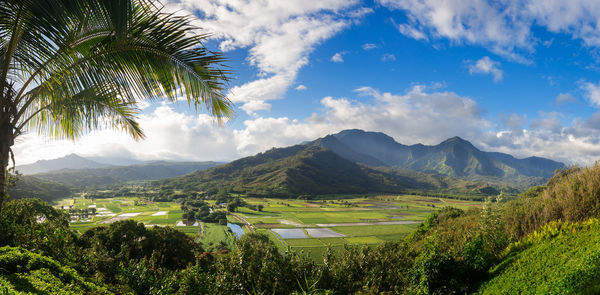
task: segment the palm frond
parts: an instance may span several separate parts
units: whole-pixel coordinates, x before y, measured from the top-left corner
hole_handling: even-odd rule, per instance
[[[12,1],[0,1],[0,47],[6,74],[5,80],[21,87],[12,97],[4,95],[0,101],[3,110],[0,116],[10,116],[13,124],[18,131],[30,127],[55,136],[74,138],[93,129],[108,125],[113,128],[122,128],[136,138],[142,138],[143,134],[136,120],[136,103],[145,99],[166,98],[173,101],[183,96],[195,109],[204,108],[220,121],[233,115],[232,105],[225,95],[229,72],[223,64],[225,60],[221,54],[209,51],[201,44],[208,36],[190,34],[191,30],[196,30],[186,18],[164,13],[153,3],[142,0],[40,0]]]

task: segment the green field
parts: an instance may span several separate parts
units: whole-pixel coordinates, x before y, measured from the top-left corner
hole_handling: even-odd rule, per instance
[[[258,232],[264,233],[283,251],[292,250],[304,253],[316,260],[320,260],[327,249],[331,248],[335,253],[346,245],[374,245],[388,241],[400,240],[412,231],[432,212],[448,205],[464,209],[481,206],[480,202],[427,197],[412,195],[384,195],[378,196],[315,200],[257,198],[245,198],[246,202],[252,205],[264,205],[262,212],[240,206],[234,214],[247,221],[252,228]],[[236,238],[227,226],[205,223],[201,226],[176,226],[182,219],[182,212],[178,203],[172,202],[151,202],[135,198],[118,198],[98,199],[71,198],[62,200],[55,205],[58,208],[84,209],[93,207],[104,215],[81,220],[70,223],[73,229],[83,232],[91,228],[119,220],[129,219],[144,223],[148,226],[172,226],[198,239],[208,251],[215,251],[224,248],[232,249]],[[273,231],[273,229],[281,229],[285,231],[297,229],[306,236],[302,238],[287,238]],[[228,215],[228,222],[242,224],[234,216]]]
[[[412,231],[432,212],[447,206],[451,206],[463,209],[482,206],[480,202],[418,196],[414,195],[394,195],[390,196],[375,196],[312,201],[293,199],[247,198],[247,202],[253,205],[261,204],[265,208],[260,212],[245,208],[238,208],[237,215],[247,220],[259,232],[267,234],[283,252],[289,248],[306,254],[316,260],[320,260],[328,247],[335,251],[342,249],[346,245],[374,245],[387,241],[393,241],[401,239]],[[271,230],[301,228],[307,233],[306,228],[328,229],[336,233],[345,235],[343,237],[320,237],[296,238],[284,238]],[[387,224],[400,222],[412,222],[408,224]]]
[[[228,227],[222,225],[206,223],[203,223],[202,230],[202,235],[200,241],[206,251],[215,251],[220,249],[218,248],[222,245],[229,249],[233,249],[235,241],[235,237]]]
[[[230,249],[234,247],[235,239],[234,235],[227,226],[207,223],[203,223],[202,226],[180,226],[176,225],[182,220],[182,212],[179,204],[174,202],[150,202],[136,198],[116,198],[100,199],[71,198],[58,201],[54,207],[66,209],[72,208],[77,209],[96,208],[97,212],[105,212],[106,216],[94,216],[83,221],[75,221],[70,223],[70,227],[82,233],[89,229],[99,226],[106,225],[111,221],[117,221],[120,214],[137,214],[133,216],[122,219],[132,220],[143,223],[147,226],[171,226],[195,238],[202,243],[205,250],[210,251],[216,251],[223,247]],[[229,218],[231,222],[237,222],[231,216]],[[104,208],[109,211],[98,210]]]
[[[151,202],[135,198],[118,198],[96,199],[87,199],[78,197],[74,198],[63,199],[55,204],[55,208],[72,209],[88,209],[95,208],[98,214],[87,219],[73,220],[70,225],[75,230],[82,232],[94,227],[108,224],[115,221],[128,219],[143,223],[149,226],[172,226],[190,235],[195,236],[199,234],[199,226],[175,226],[182,218],[182,212],[178,203],[172,202]],[[136,215],[118,218],[123,214]]]

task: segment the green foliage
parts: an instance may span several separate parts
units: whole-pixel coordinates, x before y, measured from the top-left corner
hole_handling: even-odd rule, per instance
[[[539,196],[545,189],[547,187],[543,186],[532,186],[520,194],[519,195],[520,198],[531,198]]]
[[[17,246],[52,257],[62,262],[68,262],[76,252],[76,248],[74,244],[76,237],[69,229],[69,216],[65,213],[54,208],[41,200],[27,198],[6,202],[0,216],[0,246]]]
[[[28,293],[43,294],[112,294],[106,288],[100,284],[91,282],[80,276],[75,270],[64,266],[52,259],[29,251],[19,247],[0,247],[0,294],[24,294]]]
[[[191,199],[187,199],[182,202],[181,208],[183,212],[182,217],[192,223],[197,220],[204,222],[211,223],[217,223],[221,220],[226,218],[226,212],[213,210],[213,212],[210,212],[211,210],[210,206],[205,202],[201,200]]]
[[[289,240],[289,249],[278,248],[272,241],[277,238],[254,233],[245,234],[234,246],[219,244],[227,236],[233,245],[233,235],[222,225],[204,223],[201,242],[212,241],[206,248],[214,252],[206,253],[188,236],[169,227],[149,229],[131,220],[89,230],[80,237],[72,234],[57,235],[57,230],[48,230],[68,225],[64,215],[39,201],[13,201],[6,205],[14,209],[9,213],[4,212],[0,232],[14,246],[31,247],[33,251],[56,258],[64,265],[73,265],[72,276],[94,278],[106,284],[117,293],[154,294],[406,294],[468,294],[476,292],[483,294],[597,294],[600,290],[600,243],[600,222],[596,219],[577,220],[599,214],[593,202],[598,199],[595,189],[599,165],[584,169],[571,169],[559,173],[544,187],[531,188],[518,199],[504,202],[502,193],[494,200],[490,197],[482,208],[461,209],[445,207],[431,213],[417,229],[401,241],[359,246],[348,246],[355,242],[370,243],[393,230],[388,226],[339,229],[348,237],[299,240]],[[254,199],[238,200],[223,196],[236,205],[239,213],[253,220],[269,220],[280,212],[293,213],[294,219],[303,222],[310,221],[389,218],[382,210],[360,210],[349,213],[353,206],[371,206],[378,203],[366,197],[359,202],[348,199],[323,201],[269,200],[262,212],[246,208],[257,207],[258,201]],[[48,265],[47,270],[27,274],[30,281],[44,277],[47,285],[63,276],[46,274],[54,269]],[[310,259],[306,253],[290,251],[294,249],[324,249],[325,243],[333,246],[319,259]],[[187,197],[184,205],[205,213],[206,202]],[[18,284],[1,276],[0,290],[13,290]],[[413,201],[429,211],[429,203],[411,196],[402,200]],[[469,202],[438,200],[450,204],[462,204],[463,208],[469,208]],[[69,251],[51,251],[48,245],[58,245]],[[569,217],[575,221],[555,221],[556,216]],[[45,222],[36,222],[41,211],[47,218]],[[305,204],[325,207],[327,216],[317,208]],[[577,204],[586,204],[588,208],[577,208]],[[322,255],[318,250],[309,255]],[[173,189],[169,194],[182,193]]]
[[[167,268],[158,267],[161,265],[146,259],[142,259],[136,263],[131,263],[122,267],[119,272],[121,281],[136,294],[141,295],[167,295],[174,294],[178,290],[177,273]]]
[[[600,217],[600,162],[585,168],[573,167],[560,171],[550,180],[545,188],[533,188],[521,198],[506,204],[502,218],[509,234],[515,240],[519,239],[534,231],[541,226],[551,221],[561,220],[568,221],[584,221],[590,218]]]
[[[81,258],[86,264],[84,270],[90,274],[95,274],[110,282],[114,281],[119,272],[120,264],[132,264],[144,259],[149,260],[153,265],[170,270],[183,269],[193,262],[196,254],[203,250],[187,235],[170,227],[155,227],[148,229],[141,223],[129,220],[114,223],[106,227],[98,227],[88,230],[81,238],[81,243],[85,255]]]
[[[217,294],[243,294],[247,293],[284,294],[289,294],[297,288],[297,282],[306,277],[312,277],[314,265],[306,260],[296,259],[289,255],[282,255],[267,236],[251,233],[245,235],[237,242],[234,250],[228,256],[220,256],[218,262],[215,266],[215,281]]]
[[[218,294],[217,287],[214,283],[214,279],[213,275],[208,272],[200,266],[194,266],[182,271],[179,276],[177,280],[179,284],[179,290],[175,293],[177,294],[204,295]]]
[[[404,289],[407,285],[412,259],[407,245],[403,243],[397,243],[387,242],[374,247],[364,246],[345,246],[339,255],[336,255],[331,251],[326,252],[323,261],[325,265],[319,285],[324,289],[334,290],[341,294],[352,294],[358,292],[362,292],[370,294],[376,294],[382,292],[392,292],[397,293]]]

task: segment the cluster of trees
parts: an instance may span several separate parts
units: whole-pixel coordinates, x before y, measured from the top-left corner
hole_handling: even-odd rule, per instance
[[[182,217],[190,222],[200,221],[204,222],[226,224],[227,222],[226,217],[226,213],[222,211],[217,211],[210,207],[207,203],[202,200],[190,199],[191,200],[186,200],[181,204],[181,208],[183,212]]]

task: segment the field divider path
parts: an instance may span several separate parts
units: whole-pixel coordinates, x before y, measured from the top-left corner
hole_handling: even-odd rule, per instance
[[[410,221],[384,221],[368,223],[369,222],[365,222],[343,223],[333,223],[319,224],[315,224],[319,227],[331,227],[352,226],[362,226],[383,225],[389,225],[410,224],[418,224],[424,222],[422,221],[412,221],[408,220]]]
[[[235,214],[232,213],[228,213],[237,220],[243,223],[250,233],[255,231],[253,226],[244,218]]]
[[[275,232],[271,230],[268,230],[276,237],[277,237],[278,240],[287,248],[289,247],[287,243],[282,239],[280,235]]]

